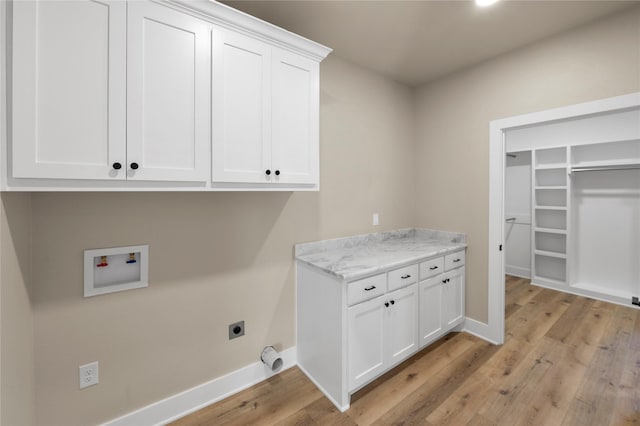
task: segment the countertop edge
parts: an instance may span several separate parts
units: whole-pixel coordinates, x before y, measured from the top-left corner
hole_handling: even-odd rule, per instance
[[[419,263],[434,258],[444,256],[451,253],[459,251],[468,247],[468,243],[459,243],[454,246],[433,252],[427,253],[423,255],[406,258],[401,261],[389,263],[377,266],[373,268],[367,268],[357,272],[346,274],[342,274],[320,267],[297,256],[294,259],[315,270],[344,282],[350,282],[387,272],[391,270],[412,264]]]

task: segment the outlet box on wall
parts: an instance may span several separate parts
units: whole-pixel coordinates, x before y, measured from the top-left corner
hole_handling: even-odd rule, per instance
[[[97,361],[91,363],[79,366],[79,385],[80,389],[95,385],[99,383],[99,365]]]

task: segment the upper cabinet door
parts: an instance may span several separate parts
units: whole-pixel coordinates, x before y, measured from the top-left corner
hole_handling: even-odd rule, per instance
[[[281,183],[302,184],[319,184],[318,168],[319,154],[319,63],[278,48],[273,49],[273,80],[272,123],[273,127],[272,140],[272,168],[280,172],[277,181]]]
[[[216,28],[213,35],[212,112],[213,121],[212,156],[212,181],[218,182],[263,183],[272,182],[276,171],[270,170],[271,144],[270,98],[271,94],[271,47],[261,41],[221,28]]]
[[[208,177],[210,126],[210,39],[211,27],[201,20],[149,1],[129,1],[127,68],[128,85],[127,92],[128,119],[127,132],[128,139],[126,167],[129,179],[168,181],[206,181]]]
[[[13,3],[13,87],[12,102],[13,129],[11,137],[12,176],[22,178],[94,179],[125,179],[124,168],[118,170],[111,167],[115,163],[125,164],[126,158],[126,3],[119,1],[17,1]]]

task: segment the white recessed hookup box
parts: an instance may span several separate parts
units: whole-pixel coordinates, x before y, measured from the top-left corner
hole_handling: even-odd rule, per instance
[[[146,287],[148,286],[148,245],[84,250],[84,298],[88,297],[115,292]]]

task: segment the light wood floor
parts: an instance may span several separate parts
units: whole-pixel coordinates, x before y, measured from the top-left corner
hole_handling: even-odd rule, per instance
[[[640,310],[531,286],[527,280],[508,276],[506,287],[506,340],[503,346],[494,346],[464,333],[450,334],[352,396],[351,409],[341,414],[306,377],[299,369],[293,368],[249,389],[179,420],[174,425],[391,425],[553,425],[640,425]]]

